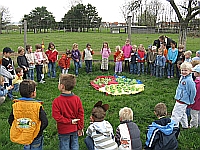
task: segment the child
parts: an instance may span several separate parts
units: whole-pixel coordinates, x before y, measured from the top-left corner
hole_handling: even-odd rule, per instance
[[[150,52],[148,56],[149,58],[148,59],[150,67],[150,75],[153,76],[155,75],[155,70],[154,66],[157,54],[156,49],[157,51],[157,47],[156,46],[152,46],[152,52]]]
[[[147,61],[146,70],[146,74],[149,74],[149,70],[150,66],[149,57],[150,53],[152,53],[152,45],[150,45],[149,44],[148,49],[146,56],[146,63]]]
[[[8,119],[8,121],[11,127],[10,130],[10,138],[12,142],[25,145],[24,146],[24,150],[31,150],[33,149],[42,150],[43,144],[43,131],[48,125],[48,120],[45,112],[43,108],[42,103],[41,101],[37,101],[34,99],[36,96],[36,83],[32,80],[23,80],[20,85],[19,88],[20,94],[22,97],[16,100],[14,100],[14,104],[12,106],[12,111]]]
[[[178,50],[176,47],[175,49],[176,43],[177,42],[173,41],[171,43],[171,48],[168,49],[168,56],[167,54],[168,60],[168,69],[167,70],[168,74],[167,72],[168,78],[173,78],[174,76],[174,70],[175,64],[178,54]]]
[[[14,87],[11,86],[5,88],[7,89],[4,88],[4,77],[2,76],[0,76],[0,105],[4,102],[9,90],[10,90]]]
[[[29,66],[26,56],[24,55],[25,53],[25,51],[23,47],[21,46],[18,47],[18,52],[19,56],[17,58],[17,62],[19,67],[23,69],[23,79],[27,79],[27,75]]]
[[[70,50],[67,50],[66,48],[66,54],[63,54],[60,59],[59,58],[58,64],[61,69],[62,74],[67,74],[70,66],[71,54]]]
[[[108,71],[108,59],[111,53],[111,51],[109,47],[107,42],[105,42],[104,41],[103,46],[100,53],[101,53],[102,57],[101,69],[103,71],[101,72]]]
[[[84,49],[82,57],[82,60],[85,61],[86,69],[86,73],[88,73],[92,72],[92,58],[93,60],[92,56],[94,53],[95,52],[91,49],[91,45],[88,43],[87,42],[86,49]]]
[[[180,67],[181,71],[181,75],[178,86],[176,90],[176,94],[175,96],[176,102],[172,112],[172,117],[170,118],[175,121],[177,126],[179,126],[179,122],[181,123],[183,128],[188,128],[188,121],[186,113],[186,110],[187,106],[194,103],[194,99],[196,95],[196,90],[194,81],[193,81],[191,73],[192,69],[192,64],[187,62],[183,62]]]
[[[116,150],[118,147],[115,141],[114,140],[113,129],[110,123],[109,122],[104,120],[105,116],[106,116],[106,112],[109,108],[109,105],[107,104],[102,105],[102,101],[98,101],[94,106],[94,107],[92,110],[92,114],[90,117],[91,123],[86,132],[87,136],[85,140],[85,143],[88,149],[89,150],[105,149],[108,150]]]
[[[80,69],[82,67],[81,60],[81,54],[79,50],[78,49],[78,44],[74,43],[72,47],[72,52],[71,50],[72,56],[72,58],[74,61],[75,75],[78,76],[79,67]]]
[[[61,74],[59,79],[58,88],[61,93],[61,95],[54,99],[52,106],[52,117],[56,120],[57,124],[58,133],[59,141],[59,149],[62,150],[67,150],[74,149],[78,150],[79,148],[78,140],[78,136],[84,135],[82,130],[84,127],[84,112],[80,98],[76,95],[72,93],[73,88],[75,87],[76,81],[75,76],[71,74]]]
[[[175,123],[172,119],[168,118],[166,118],[167,112],[167,108],[165,104],[163,103],[159,103],[155,106],[154,110],[154,114],[158,117],[159,120],[155,120],[152,124],[148,126],[147,138],[144,149],[164,150],[173,150],[177,149],[178,145],[178,141],[177,140],[179,132],[179,128],[175,127]]]
[[[119,112],[120,125],[117,127],[115,139],[116,143],[118,144],[119,150],[133,150],[131,149],[137,150],[141,150],[142,148],[142,144],[140,138],[140,131],[138,127],[133,121],[133,111],[130,109],[132,108],[124,107]]]
[[[34,54],[35,56],[35,61],[36,65],[35,63],[36,70],[37,80],[39,83],[44,83],[46,82],[42,80],[42,72],[43,74],[42,70],[43,66],[43,62],[45,59],[43,55],[43,51],[42,53],[41,49],[42,48],[41,44],[36,44],[35,46],[36,50]]]
[[[185,57],[185,60],[183,61],[190,62],[193,60],[191,58],[192,52],[189,50],[184,53]]]
[[[56,76],[56,62],[58,59],[58,51],[57,51],[53,42],[50,42],[48,48],[45,53],[47,55],[48,61],[48,77],[50,77],[55,78]],[[51,73],[52,71],[52,75]]]
[[[179,43],[178,49],[178,53],[176,61],[176,75],[179,80],[180,76],[180,66],[184,61],[185,59],[184,52],[183,48],[184,50],[184,45],[180,44]]]
[[[146,57],[144,45],[143,47],[143,44],[140,44],[138,48],[138,64],[137,62],[138,70],[138,77],[141,73],[141,70],[144,75],[144,65]]]
[[[131,56],[130,55],[132,50],[132,46],[130,45],[130,41],[127,37],[125,44],[122,48],[122,50],[124,54],[125,61],[125,65],[124,70],[128,71],[129,67],[130,69],[129,64],[130,58]]]
[[[191,59],[193,60],[199,60],[200,62],[200,50],[196,52],[196,56]]]
[[[122,49],[121,51],[120,46],[116,46],[115,50],[117,51],[114,53],[115,70],[115,74],[120,73],[118,74],[122,73],[122,63],[124,59],[124,55]]]
[[[17,67],[15,71],[16,73],[15,79],[12,80],[12,84],[14,88],[11,90],[17,92],[19,91],[19,86],[20,84],[23,80],[23,74],[24,76],[23,69],[19,67],[18,68]]]
[[[27,53],[24,55],[26,56],[29,67],[28,70],[28,79],[30,80],[34,80],[34,75],[35,61],[35,56],[33,52],[32,51],[32,46],[30,45],[26,45],[26,49]]]
[[[137,64],[138,58],[137,54],[138,56],[137,51],[137,45],[133,45],[131,53],[130,66],[130,73],[132,74],[134,74],[132,73],[137,74]]]
[[[199,64],[197,65],[193,68],[192,69],[193,73],[194,71],[194,76],[196,77],[195,81],[196,85],[196,95],[194,104],[188,106],[188,108],[191,108],[190,115],[191,113],[190,128],[195,127],[197,128],[198,126],[198,121],[200,109],[200,64]]]
[[[15,72],[14,63],[12,59],[10,57],[12,52],[13,53],[15,52],[8,47],[5,47],[3,50],[2,66],[4,66],[7,71],[10,72],[13,77],[14,78],[7,78],[5,75],[4,78],[5,78],[4,83],[4,88],[9,87],[11,84],[12,86],[12,79],[15,78]],[[10,89],[7,96],[8,96],[8,99],[9,97],[12,101],[13,97],[12,92]]]
[[[163,55],[163,51],[160,47],[158,50],[158,55],[156,56],[155,65],[154,63],[156,70],[155,68],[156,72],[156,77],[158,77],[162,78],[164,75],[164,71],[166,60],[165,56]]]
[[[166,42],[164,42],[162,43],[160,48],[162,49],[163,53],[163,54],[167,61],[167,57],[168,51],[166,47]]]

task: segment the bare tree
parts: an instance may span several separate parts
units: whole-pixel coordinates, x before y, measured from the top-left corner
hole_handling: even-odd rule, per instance
[[[6,24],[10,23],[10,14],[9,9],[3,6],[0,6],[0,34],[2,34],[2,30],[3,28]]]
[[[180,26],[179,33],[179,44],[181,44],[185,45],[186,48],[187,34],[187,30],[189,22],[196,16],[199,14],[200,14],[200,6],[198,6],[198,1],[196,0],[189,0],[185,1],[185,4],[183,5],[179,5],[180,7],[179,9],[178,6],[175,2],[174,0],[167,0],[170,4],[174,10],[178,18]],[[180,12],[180,8],[184,9],[186,14],[181,14]]]

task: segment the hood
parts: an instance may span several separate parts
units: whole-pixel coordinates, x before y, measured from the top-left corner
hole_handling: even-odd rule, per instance
[[[171,122],[170,122],[163,126],[164,125],[160,125],[154,122],[153,121],[152,126],[158,129],[163,133],[166,135],[170,135],[173,131],[173,130],[175,123],[172,119]]]
[[[101,133],[103,133],[108,134],[113,132],[112,127],[109,122],[104,120],[105,121],[98,122],[94,122],[93,125],[95,129]]]

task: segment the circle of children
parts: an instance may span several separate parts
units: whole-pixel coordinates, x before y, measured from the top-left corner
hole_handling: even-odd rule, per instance
[[[167,150],[177,149],[178,145],[177,139],[179,132],[179,123],[181,123],[183,129],[187,129],[193,127],[198,127],[198,116],[200,109],[200,51],[197,51],[196,56],[191,59],[191,51],[184,52],[184,46],[180,45],[176,49],[176,43],[172,40],[162,35],[159,39],[154,41],[154,46],[149,46],[147,54],[142,43],[138,47],[135,45],[131,46],[128,38],[125,43],[121,51],[120,46],[116,46],[116,52],[114,53],[115,73],[122,73],[122,62],[125,61],[125,69],[128,69],[131,74],[136,74],[140,75],[145,69],[147,74],[158,77],[163,77],[166,71],[167,78],[174,78],[174,68],[177,68],[177,77],[180,78],[176,91],[175,98],[176,101],[173,109],[171,118],[167,118],[167,109],[165,103],[158,103],[155,107],[154,112],[158,119],[148,126],[147,137],[145,144],[144,149]],[[50,42],[46,52],[41,51],[43,48],[41,44],[35,45],[36,50],[33,54],[31,45],[26,46],[27,54],[23,47],[18,47],[18,54],[17,61],[19,68],[16,69],[16,77],[15,75],[14,66],[10,56],[13,51],[7,47],[3,49],[3,56],[1,64],[1,93],[0,102],[3,103],[7,93],[9,98],[13,99],[12,90],[19,90],[21,98],[14,100],[13,108],[8,120],[11,127],[10,132],[10,138],[12,142],[23,144],[25,150],[42,150],[43,144],[43,130],[48,126],[48,120],[42,106],[42,102],[33,100],[36,96],[36,84],[34,81],[34,68],[36,68],[37,80],[40,83],[45,83],[43,73],[47,72],[49,77],[56,78],[56,62],[58,59],[58,52],[55,48],[54,43]],[[83,129],[84,127],[84,112],[80,98],[71,92],[76,84],[76,76],[78,76],[78,70],[81,65],[81,54],[78,48],[78,44],[74,43],[72,52],[68,51],[59,58],[58,65],[62,68],[62,73],[59,78],[58,88],[61,93],[58,97],[54,99],[52,106],[52,117],[56,120],[59,140],[59,150],[79,149],[78,136],[84,135]],[[98,150],[102,149],[111,150],[132,150],[142,150],[142,144],[140,138],[140,131],[138,127],[133,121],[133,111],[127,107],[122,108],[119,112],[120,124],[116,131],[116,135],[114,136],[112,126],[108,121],[104,120],[106,112],[109,108],[109,104],[102,104],[102,101],[98,101],[94,106],[90,117],[91,123],[86,132],[85,144],[89,150]],[[92,55],[94,54],[90,44],[87,44],[82,57],[86,65],[86,73],[92,72]],[[104,42],[101,50],[102,58],[101,69],[104,71],[108,70],[108,59],[111,53],[108,43]],[[75,75],[67,74],[70,66],[70,61],[71,57],[74,61],[75,69]],[[189,126],[188,123],[187,113],[190,108],[191,119]],[[143,68],[146,61],[146,69]],[[192,76],[192,70],[194,79],[196,77],[195,82]]]

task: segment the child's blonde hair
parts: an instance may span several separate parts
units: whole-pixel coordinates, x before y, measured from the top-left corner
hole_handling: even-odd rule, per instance
[[[160,117],[168,115],[167,114],[167,108],[165,104],[163,103],[159,103],[154,107],[154,111],[157,117]]]
[[[178,49],[184,49],[184,45],[183,44],[179,44]]]
[[[116,46],[116,50],[120,50],[120,46],[118,46],[120,45]]]
[[[76,44],[75,42],[72,47],[72,49],[79,47],[78,46],[77,42]]]
[[[200,64],[200,60],[192,60],[191,65],[192,63],[192,67],[194,67],[199,64]]]
[[[191,56],[192,54],[193,53],[189,50],[185,52],[184,55],[188,55]]]
[[[133,112],[131,108],[125,107],[123,108],[119,111],[119,116],[122,122],[123,121],[128,120],[128,121],[132,121],[133,119]]]
[[[181,64],[180,69],[187,69],[191,70],[192,68],[192,64],[189,62],[185,62]]]
[[[0,85],[3,86],[4,84],[3,85],[4,79],[4,77],[0,75]]]
[[[163,50],[164,49],[160,48],[158,49],[158,53],[161,52],[163,56]]]
[[[137,45],[134,45],[131,47],[137,49]]]
[[[19,46],[18,49],[18,54],[22,52],[20,51],[22,51],[26,50],[21,46]]]

